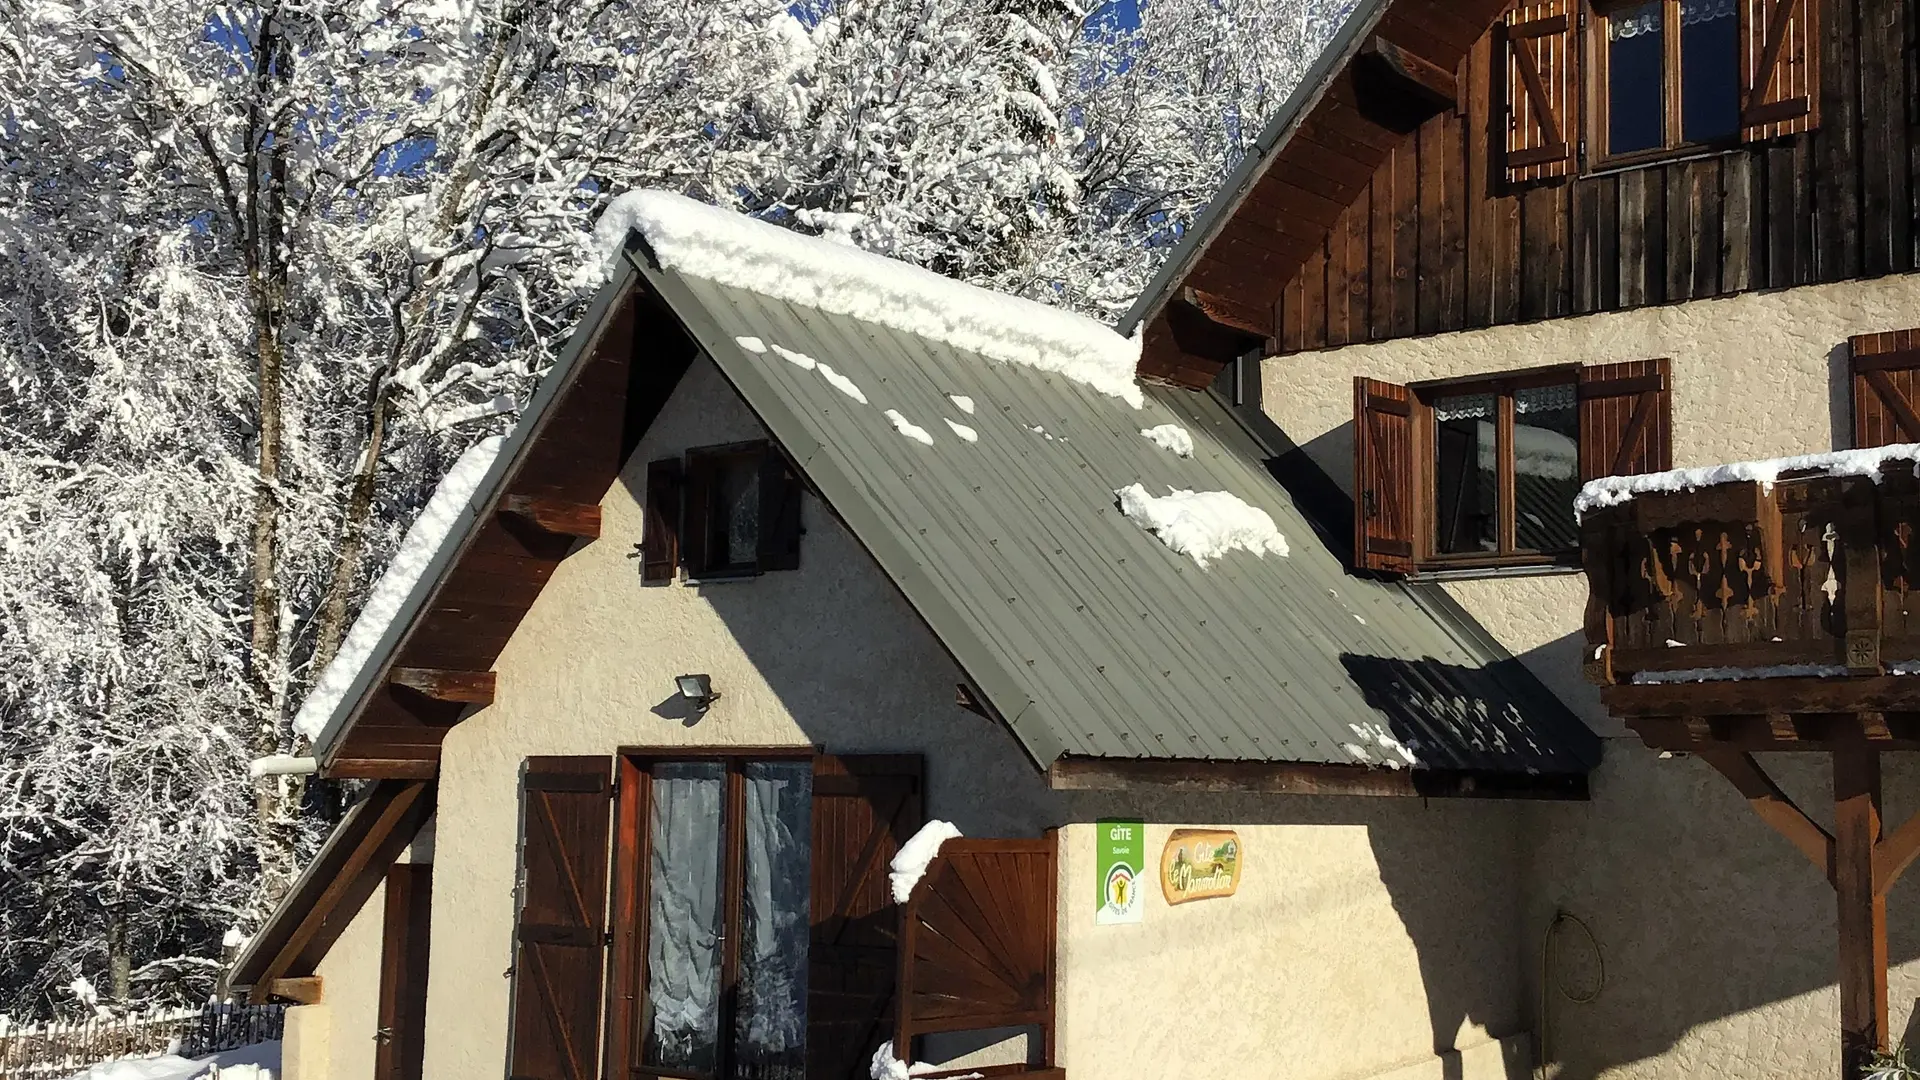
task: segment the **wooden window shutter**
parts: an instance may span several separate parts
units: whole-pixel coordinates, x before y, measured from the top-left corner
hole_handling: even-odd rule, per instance
[[[1817,126],[1820,49],[1817,30],[1819,0],[1744,0],[1741,6],[1742,138],[1751,141],[1808,131]]]
[[[898,915],[889,887],[889,865],[896,851],[923,823],[923,762],[918,756],[854,756],[816,758],[812,808],[811,935],[809,959],[807,1074],[808,1080],[866,1080],[874,1050],[892,1034]]]
[[[606,934],[605,919],[609,859],[608,844],[612,789],[609,757],[534,757],[527,759],[522,784],[521,902],[515,929],[516,946],[508,1071],[511,1080],[593,1080],[597,1075]]]
[[[1663,358],[1583,367],[1578,376],[1580,480],[1584,481],[1606,476],[1663,471],[1671,468],[1671,386],[1669,361]]]
[[[800,560],[800,539],[803,531],[801,517],[803,487],[782,453],[770,446],[762,456],[759,483],[760,506],[757,569],[763,571],[798,569]]]
[[[1543,3],[1521,4],[1505,16],[1507,134],[1505,149],[1505,176],[1512,184],[1572,174],[1580,136],[1578,56],[1575,11],[1578,0],[1549,0]]]
[[[1355,565],[1370,570],[1405,573],[1413,570],[1415,536],[1413,399],[1408,387],[1356,377],[1354,433],[1355,459]]]
[[[1920,442],[1920,328],[1891,332],[1856,336],[1849,339],[1854,448],[1867,448],[1898,443]]]
[[[385,879],[384,921],[376,1036],[375,1080],[421,1080],[423,1067],[431,898],[431,864],[396,864],[390,867]]]
[[[677,457],[649,462],[647,473],[647,489],[642,542],[642,583],[667,583],[673,580],[679,559],[683,481],[682,462]]]

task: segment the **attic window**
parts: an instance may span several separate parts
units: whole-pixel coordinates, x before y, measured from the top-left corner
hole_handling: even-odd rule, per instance
[[[1596,74],[1603,89],[1600,120],[1605,137],[1601,160],[1699,146],[1719,145],[1737,137],[1740,129],[1739,42],[1739,5],[1736,0],[1653,0],[1601,9],[1598,21]]]
[[[797,568],[800,533],[800,484],[784,457],[764,441],[690,449],[683,458],[659,460],[649,464],[645,532],[642,544],[643,581],[660,585],[671,581],[682,566],[691,581],[750,577],[772,570]]]

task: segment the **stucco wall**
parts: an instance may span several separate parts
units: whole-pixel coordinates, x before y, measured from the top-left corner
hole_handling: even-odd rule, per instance
[[[1557,909],[1568,911],[1592,927],[1606,961],[1607,987],[1590,1007],[1551,993],[1549,1038],[1569,1077],[1831,1076],[1838,1061],[1833,899],[1827,887],[1795,851],[1754,817],[1728,783],[1696,760],[1662,759],[1624,736],[1611,740],[1589,804],[1531,807],[1522,848],[1528,859],[1523,927],[1530,1003],[1538,983],[1540,937]],[[1352,378],[1357,375],[1401,383],[1566,362],[1593,363],[1671,357],[1674,464],[1680,467],[1845,447],[1850,436],[1845,342],[1849,335],[1920,325],[1920,277],[1907,276],[1340,348],[1267,360],[1262,371],[1262,407],[1345,490],[1352,492]],[[1626,736],[1580,675],[1580,625],[1587,584],[1578,572],[1531,577],[1451,580],[1445,588],[1602,734]],[[1910,882],[1892,893],[1894,1032],[1900,1033],[1920,982],[1920,941],[1899,928],[1916,913]],[[1816,818],[1831,818],[1829,773],[1820,761],[1776,763],[1788,786]],[[1890,821],[1913,806],[1920,774],[1893,761],[1886,772]],[[1558,941],[1571,978],[1588,976],[1586,938],[1570,923]]]
[[[1006,731],[952,704],[959,672],[867,555],[816,501],[806,503],[801,569],[734,583],[642,588],[631,546],[640,539],[645,462],[695,446],[761,437],[761,429],[709,364],[695,364],[602,504],[603,535],[563,563],[499,660],[497,703],[457,727],[446,740],[440,784],[426,1058],[427,1077],[500,1076],[506,1052],[521,759],[534,754],[609,754],[619,747],[819,745],[834,753],[924,752],[928,766],[927,811],[977,836],[1026,835],[1069,821],[1063,885],[1062,1055],[1079,1075],[1156,1076],[1167,1054],[1198,1055],[1208,1076],[1346,1080],[1433,1058],[1436,1047],[1476,1048],[1520,1026],[1516,808],[1392,800],[1053,794]],[[1224,823],[1245,829],[1253,862],[1240,897],[1148,911],[1143,927],[1091,927],[1091,821],[1101,816],[1143,816],[1161,837],[1176,824]],[[675,674],[706,671],[724,696],[703,718],[689,719],[671,698]]]

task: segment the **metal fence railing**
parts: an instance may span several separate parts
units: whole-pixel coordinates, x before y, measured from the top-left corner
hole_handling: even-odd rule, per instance
[[[282,1038],[285,1006],[209,1003],[200,1007],[158,1009],[78,1020],[0,1026],[0,1080],[58,1080],[97,1062],[124,1057],[153,1055],[170,1051],[191,1058]]]

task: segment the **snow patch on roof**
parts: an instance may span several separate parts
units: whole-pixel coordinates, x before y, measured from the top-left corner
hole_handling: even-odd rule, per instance
[[[767,350],[767,345],[761,338],[754,336],[736,336],[734,340],[737,345],[750,352],[763,355]]]
[[[1355,737],[1368,741],[1383,752],[1384,764],[1396,771],[1404,766],[1416,766],[1420,764],[1412,745],[1395,737],[1380,723],[1348,724]]]
[[[1180,425],[1168,423],[1149,428],[1141,429],[1140,434],[1155,444],[1181,457],[1189,458],[1193,456],[1194,444],[1191,435]]]
[[[796,366],[804,370],[815,370],[819,363],[809,355],[786,348],[778,344],[774,344],[770,346],[772,351]]]
[[[974,428],[956,422],[950,419],[943,418],[950,429],[955,435],[967,442],[973,443],[978,441],[978,433]]]
[[[1123,514],[1158,537],[1171,550],[1191,557],[1204,570],[1210,561],[1238,548],[1262,557],[1269,553],[1287,557],[1290,548],[1269,514],[1224,491],[1199,492],[1170,488],[1168,496],[1152,497],[1142,484],[1136,483],[1115,491]]]
[[[966,395],[948,394],[949,399],[964,413],[972,416],[975,412],[975,404],[972,398]]]
[[[968,285],[915,266],[792,231],[665,191],[634,191],[612,200],[596,225],[596,240],[609,257],[618,252],[631,231],[638,230],[663,267],[733,288],[748,290],[799,306],[856,318],[1012,363],[1063,376],[1142,408],[1145,399],[1133,376],[1141,350],[1140,338],[1125,339],[1101,323],[1040,303]]]
[[[1742,462],[1635,475],[1597,478],[1584,484],[1574,502],[1576,516],[1629,501],[1638,495],[1690,491],[1717,484],[1756,480],[1769,488],[1785,473],[1823,473],[1829,476],[1870,476],[1877,482],[1895,462],[1904,463],[1920,477],[1920,442]]]
[[[946,821],[935,819],[925,823],[913,837],[900,847],[890,864],[889,882],[895,903],[905,903],[937,854],[946,840],[959,838],[963,835],[957,827]]]
[[[410,527],[382,576],[377,580],[335,656],[319,676],[291,723],[294,731],[310,741],[317,740],[390,625],[442,546],[448,541],[455,522],[472,499],[499,452],[505,437],[492,436],[467,449],[443,478],[423,510]]]
[[[901,413],[893,409],[889,409],[884,412],[886,417],[898,433],[928,446],[933,445],[933,437],[926,429],[910,422]]]
[[[865,394],[851,379],[839,373],[825,363],[816,361],[816,370],[828,383],[847,396],[864,405],[869,403]]]

